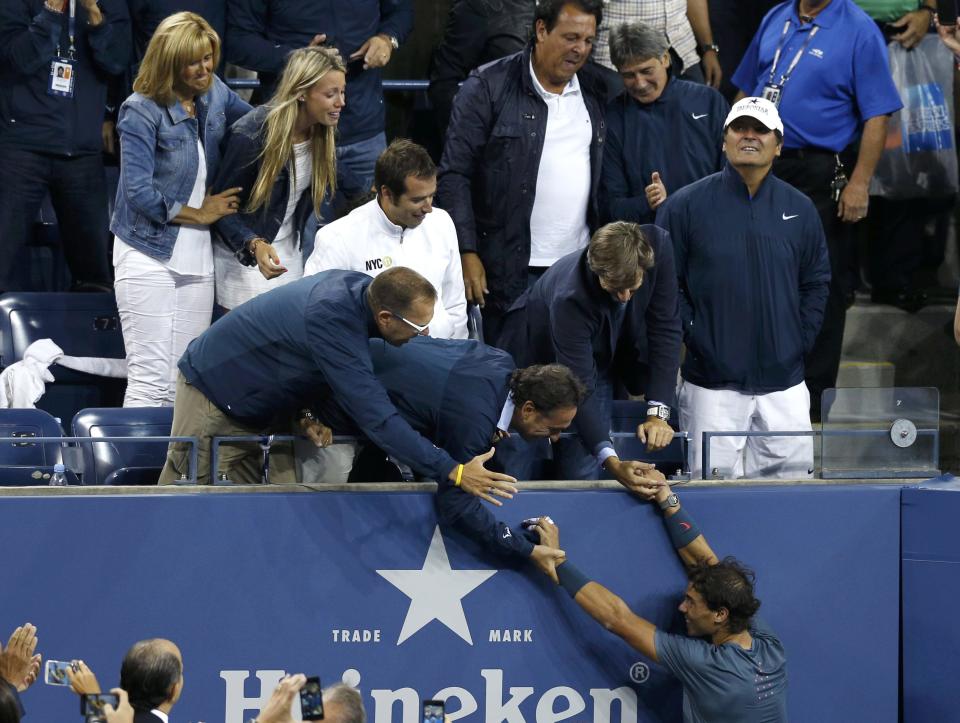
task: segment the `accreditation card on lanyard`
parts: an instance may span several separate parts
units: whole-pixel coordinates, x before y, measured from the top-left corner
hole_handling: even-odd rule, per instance
[[[76,59],[75,33],[76,29],[76,0],[69,0],[69,17],[68,24],[69,46],[67,54],[62,54],[59,42],[57,48],[57,54],[51,63],[47,94],[60,97],[73,98],[75,85]]]
[[[783,30],[776,49],[768,80],[764,87],[760,96],[778,106],[781,100],[784,87],[810,43],[821,27],[816,25],[810,30],[806,39],[795,55],[786,70],[780,78],[779,82],[775,82],[775,76],[787,35],[791,24],[791,19],[785,21]]]

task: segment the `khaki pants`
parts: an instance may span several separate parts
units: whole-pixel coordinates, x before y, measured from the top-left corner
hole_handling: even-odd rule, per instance
[[[171,436],[193,436],[198,438],[197,484],[210,484],[211,441],[214,436],[235,436],[291,433],[291,428],[266,430],[246,426],[224,414],[199,391],[186,381],[182,374],[178,372]],[[262,453],[257,443],[225,444],[219,446],[218,472],[237,484],[256,484],[261,482]],[[291,443],[279,443],[271,447],[270,460],[270,483],[291,484],[297,481]],[[168,448],[167,459],[159,480],[159,484],[171,484],[188,475],[190,443],[172,442]]]

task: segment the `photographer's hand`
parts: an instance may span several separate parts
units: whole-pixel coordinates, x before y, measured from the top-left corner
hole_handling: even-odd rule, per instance
[[[97,694],[101,693],[101,689],[94,673],[82,660],[72,661],[71,668],[67,670],[67,677],[71,685],[71,689],[79,695],[92,694]]]
[[[130,706],[127,693],[123,689],[117,688],[113,688],[110,693],[116,694],[119,699],[118,706],[116,710],[108,703],[104,707],[107,723],[133,723],[134,719],[134,709]]]
[[[291,707],[294,698],[306,682],[306,676],[302,674],[296,674],[284,678],[279,682],[267,704],[256,718],[256,723],[294,723],[291,714]]]
[[[41,660],[41,654],[34,654],[37,644],[36,627],[29,623],[15,629],[8,642],[6,648],[0,648],[0,677],[16,687],[19,692],[26,690],[38,677]]]

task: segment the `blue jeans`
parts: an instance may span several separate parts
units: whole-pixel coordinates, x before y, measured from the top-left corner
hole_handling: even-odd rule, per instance
[[[110,264],[108,258],[108,226],[105,178],[101,154],[91,154],[69,158],[16,149],[4,149],[4,176],[0,188],[0,226],[3,246],[0,255],[0,289],[11,289],[11,276],[16,274],[21,250],[31,240],[38,211],[48,190],[57,216],[63,251],[75,284],[84,282],[110,284]]]
[[[309,215],[301,241],[302,257],[305,263],[313,251],[316,233],[320,226],[335,220],[338,210],[345,200],[345,195],[356,196],[370,189],[373,183],[375,162],[386,147],[386,134],[382,132],[370,138],[350,144],[337,146],[336,152],[338,171],[338,191],[333,198],[326,197],[321,207],[322,221],[318,222],[314,214]],[[343,181],[345,173],[354,183]],[[358,184],[359,188],[349,187]]]

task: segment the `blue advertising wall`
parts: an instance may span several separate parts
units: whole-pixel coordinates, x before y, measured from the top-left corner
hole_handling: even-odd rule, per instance
[[[0,623],[10,630],[25,620],[37,624],[44,658],[85,659],[107,689],[118,682],[120,660],[132,641],[157,636],[173,639],[184,651],[186,687],[173,715],[176,722],[239,723],[255,715],[283,671],[320,675],[325,685],[344,679],[360,686],[371,722],[417,722],[421,698],[445,697],[454,721],[680,721],[680,689],[668,675],[589,619],[567,596],[530,565],[510,566],[453,532],[438,530],[430,493],[418,491],[19,497],[0,498],[5,583],[0,602]],[[782,637],[788,653],[791,721],[895,721],[898,716],[898,663],[900,487],[869,485],[677,489],[719,556],[733,554],[756,569],[763,616]],[[499,511],[508,522],[547,513],[561,526],[563,548],[585,573],[619,593],[636,612],[677,633],[683,630],[676,608],[686,581],[655,509],[615,490],[524,491]],[[79,721],[77,699],[66,690],[37,683],[24,697],[30,723]]]
[[[938,723],[960,720],[960,687],[956,684],[960,668],[960,623],[956,614],[960,592],[960,483],[954,478],[948,481],[932,481],[914,488],[904,488],[902,497],[903,663],[903,723]]]

